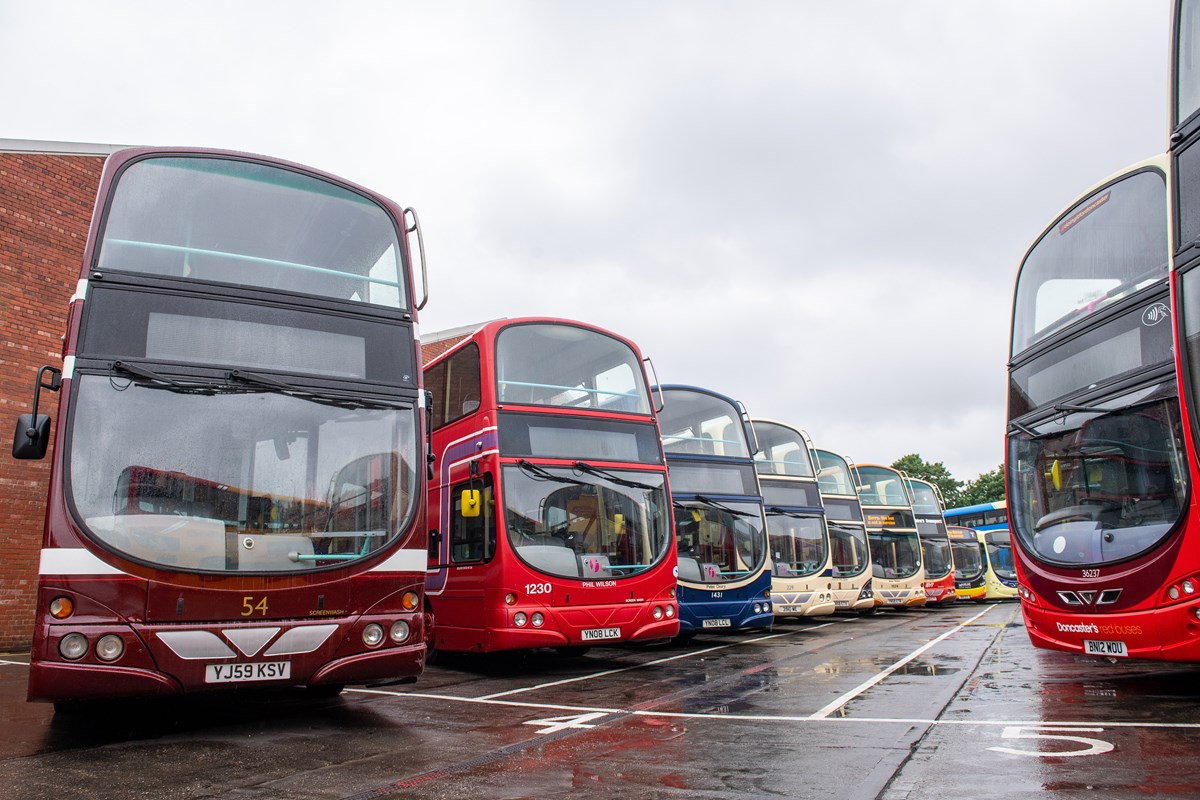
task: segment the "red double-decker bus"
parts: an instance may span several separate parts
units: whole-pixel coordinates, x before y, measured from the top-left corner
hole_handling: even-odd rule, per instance
[[[1007,438],[1008,514],[1017,561],[1018,590],[1029,636],[1037,646],[1092,655],[1190,661],[1200,660],[1196,592],[1200,589],[1196,514],[1188,499],[1192,479],[1177,380],[1176,346],[1173,339],[1168,281],[1169,247],[1167,161],[1158,157],[1135,165],[1100,183],[1068,206],[1038,238],[1021,263],[1014,298]]]
[[[418,343],[408,240],[419,233],[415,213],[361,187],[300,165],[241,153],[187,149],[130,149],[111,155],[104,168],[78,287],[71,301],[62,367],[39,371],[32,414],[21,416],[14,439],[15,458],[44,458],[51,435],[50,418],[35,411],[42,391],[60,391],[29,680],[29,699],[55,701],[295,684],[336,692],[345,683],[412,678],[423,669],[424,459]]]
[[[566,320],[533,318],[490,322],[425,366],[425,382],[431,393],[433,472],[429,485],[430,540],[426,600],[435,651],[482,653],[548,647],[574,653],[595,644],[668,639],[679,633],[675,550],[665,461],[641,355],[632,342],[599,328]]]

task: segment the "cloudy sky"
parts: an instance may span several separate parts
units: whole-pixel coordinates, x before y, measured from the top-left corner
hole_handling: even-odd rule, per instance
[[[160,2],[0,0],[1,138],[107,143],[213,146],[278,155],[344,176],[420,210],[433,294],[420,322],[426,333],[500,317],[548,315],[582,319],[630,337],[654,360],[661,381],[706,386],[742,399],[752,414],[804,427],[818,444],[862,462],[888,462],[914,451],[966,481],[1002,462],[1009,308],[1016,267],[1031,241],[1071,199],[1115,170],[1166,149],[1168,0],[606,0],[309,2]]]

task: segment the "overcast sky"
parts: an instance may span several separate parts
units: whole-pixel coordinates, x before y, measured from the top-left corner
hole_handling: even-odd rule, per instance
[[[1,137],[98,143],[214,146],[281,156],[342,175],[420,210],[433,293],[420,323],[426,333],[500,317],[547,315],[581,319],[629,336],[653,359],[662,382],[702,385],[741,399],[753,414],[807,429],[817,444],[861,462],[884,462],[915,452],[966,481],[1002,463],[1009,314],[1015,269],[1029,244],[1069,201],[1103,177],[1166,148],[1169,0],[748,0],[465,2],[76,2],[0,0]]]

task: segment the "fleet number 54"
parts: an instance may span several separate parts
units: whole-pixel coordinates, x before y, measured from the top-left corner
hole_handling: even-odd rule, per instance
[[[248,617],[257,612],[265,616],[268,610],[267,599],[264,595],[256,604],[254,596],[244,596],[241,613],[241,617]]]

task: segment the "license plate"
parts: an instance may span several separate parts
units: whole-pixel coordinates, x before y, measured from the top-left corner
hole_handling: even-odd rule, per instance
[[[1128,652],[1124,642],[1117,640],[1083,640],[1085,653],[1091,655],[1122,657],[1128,657]]]
[[[727,618],[719,618],[717,619],[704,619],[702,622],[702,628],[731,628],[731,620]]]
[[[581,632],[581,638],[586,641],[612,639],[620,639],[621,633],[619,628],[599,628],[597,629],[583,629]]]
[[[887,603],[894,605],[900,605],[904,603],[904,598],[887,598]]]
[[[797,612],[801,611],[801,606],[791,605],[780,605],[782,606],[777,606],[777,610],[784,613],[791,612]]]
[[[849,601],[843,600],[836,600],[835,603],[835,607],[841,608],[846,607],[850,605]]]
[[[205,683],[220,683],[277,680],[290,679],[290,661],[269,662],[216,664],[206,666]]]

